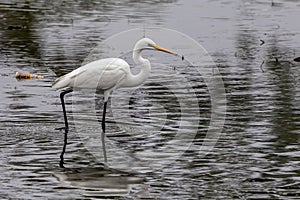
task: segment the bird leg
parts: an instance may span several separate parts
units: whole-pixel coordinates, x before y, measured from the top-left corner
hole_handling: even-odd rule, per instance
[[[105,101],[104,104],[103,112],[102,121],[102,132],[101,136],[103,151],[104,158],[104,162],[107,163],[106,149],[105,142],[105,117],[106,113],[107,101]]]
[[[64,98],[65,94],[67,94],[73,91],[71,90],[68,90],[61,92],[60,95],[61,102],[63,111],[65,126],[66,131],[69,127],[68,126],[67,114],[66,113]]]
[[[61,92],[60,95],[61,102],[64,116],[65,126],[64,143],[62,152],[60,156],[60,164],[59,164],[61,168],[64,168],[64,154],[66,149],[67,141],[68,128],[68,124],[66,112],[64,100],[64,95],[68,93],[72,92],[72,90],[68,90]]]

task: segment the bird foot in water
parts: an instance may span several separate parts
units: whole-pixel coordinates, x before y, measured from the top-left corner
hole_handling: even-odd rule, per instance
[[[64,166],[64,162],[61,160],[59,164],[60,168],[66,168]]]

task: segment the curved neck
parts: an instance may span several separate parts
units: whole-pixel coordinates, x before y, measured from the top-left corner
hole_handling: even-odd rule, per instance
[[[127,81],[124,86],[125,87],[133,87],[137,86],[141,84],[148,78],[151,71],[151,66],[149,60],[143,58],[141,55],[142,50],[138,49],[135,48],[133,52],[133,59],[135,63],[136,64],[141,68],[140,72],[136,75],[130,74],[128,76]]]

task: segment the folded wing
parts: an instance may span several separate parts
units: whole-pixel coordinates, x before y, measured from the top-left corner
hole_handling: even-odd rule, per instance
[[[115,87],[124,79],[125,79],[130,70],[128,63],[121,59],[117,58],[108,58],[89,63],[59,78],[53,83],[52,87],[56,89],[89,89],[106,90]]]

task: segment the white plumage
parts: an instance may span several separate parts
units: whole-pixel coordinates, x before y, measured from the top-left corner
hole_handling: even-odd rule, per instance
[[[134,48],[133,53],[133,59],[137,65],[141,66],[141,70],[139,74],[135,75],[131,73],[129,64],[125,61],[121,59],[117,58],[107,58],[95,61],[94,61],[76,69],[73,71],[55,80],[52,87],[59,90],[87,89],[96,89],[104,92],[104,100],[107,101],[110,94],[113,90],[122,87],[133,87],[139,85],[145,81],[148,77],[151,70],[151,66],[149,60],[145,59],[141,57],[141,51],[145,49],[154,49],[162,51],[172,54],[174,53],[167,50],[155,44],[151,39],[147,38],[143,38],[137,42]]]
[[[127,62],[121,59],[117,58],[108,58],[104,59],[98,60],[87,64],[63,76],[56,79],[52,86],[53,88],[58,89],[95,89],[103,91],[116,87],[122,82],[122,80],[126,79],[128,74],[130,74],[130,67]]]

